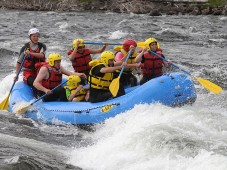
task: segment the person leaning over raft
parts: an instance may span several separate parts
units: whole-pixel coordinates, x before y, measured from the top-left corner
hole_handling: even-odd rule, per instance
[[[80,85],[81,79],[79,76],[73,75],[71,75],[67,77],[67,86],[64,87],[66,92],[66,96],[69,102],[70,101],[76,102],[83,101],[88,101],[89,97],[89,95],[88,91],[84,88],[83,87],[81,83]]]
[[[111,83],[114,78],[113,72],[117,70],[122,68],[122,64],[121,66],[114,66],[114,53],[113,53],[110,51],[106,51],[101,54],[100,62],[99,60],[94,60],[89,63],[89,65],[93,66],[90,71],[90,75],[89,76],[88,81],[90,85],[90,101],[93,102],[98,102],[105,101],[113,97],[112,93],[110,92],[109,87]],[[125,93],[123,85],[120,82],[119,90],[116,97],[118,97],[124,95]]]
[[[123,43],[123,45],[121,51],[117,52],[115,57],[115,61],[118,62],[124,62],[127,56],[127,55],[132,48],[133,51],[127,62],[128,66],[128,68],[125,68],[122,75],[121,74],[120,82],[125,86],[129,85],[132,86],[136,86],[137,84],[137,79],[132,73],[135,68],[136,70],[138,66],[139,65],[135,63],[135,59],[137,55],[136,49],[137,45],[136,41],[132,39],[126,39]],[[116,77],[120,74],[120,70],[119,70],[114,73]],[[123,58],[121,57],[119,56],[123,56]]]
[[[140,85],[141,85],[152,79],[163,75],[163,70],[162,72],[163,66],[167,67],[169,66],[169,63],[164,61],[156,55],[149,53],[149,49],[150,50],[156,53],[162,57],[164,58],[162,51],[159,47],[158,49],[158,43],[156,39],[154,38],[150,38],[145,41],[146,46],[138,56],[136,57],[135,62],[141,62],[141,67],[143,76],[141,80],[140,81]]]
[[[33,83],[36,77],[36,73],[35,66],[36,63],[45,62],[46,45],[42,43],[39,42],[39,40],[40,34],[38,29],[36,28],[31,28],[28,32],[28,37],[29,35],[30,42],[27,43],[21,48],[18,60],[16,66],[16,76],[18,72],[21,64],[23,60],[24,56],[26,57],[23,64],[23,81],[30,86],[33,86]],[[15,76],[14,81],[17,81]]]
[[[92,59],[91,54],[95,54],[102,53],[106,48],[106,46],[110,43],[104,43],[106,44],[102,47],[98,49],[92,49],[86,48],[84,44],[83,45],[84,40],[82,39],[75,39],[73,42],[72,46],[72,50],[68,51],[67,53],[69,58],[71,62],[75,72],[82,73],[86,74],[87,77],[91,68],[91,66],[89,66],[89,62],[93,60]]]
[[[45,94],[47,94],[48,95],[43,98],[43,101],[47,102],[48,101],[54,101],[58,100],[63,101],[68,101],[68,98],[67,100],[66,95],[64,87],[63,87],[58,88],[52,92],[51,89],[55,88],[57,86],[62,83],[62,74],[69,76],[71,75],[75,75],[83,77],[87,78],[85,77],[87,76],[83,73],[73,73],[65,69],[65,68],[61,66],[61,62],[62,58],[59,53],[53,53],[48,56],[48,64],[43,65],[40,69],[36,78],[33,84],[36,89],[37,89],[37,94],[39,98]]]

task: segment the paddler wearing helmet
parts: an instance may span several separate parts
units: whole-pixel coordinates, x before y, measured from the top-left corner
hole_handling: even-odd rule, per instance
[[[141,85],[148,81],[152,79],[163,75],[163,66],[168,67],[169,65],[170,64],[164,61],[159,57],[153,54],[149,53],[149,49],[150,50],[162,57],[165,58],[163,54],[162,53],[162,48],[161,50],[160,45],[158,42],[155,38],[148,38],[145,42],[145,47],[137,57],[136,56],[135,62],[141,62],[140,66],[141,66],[143,78],[140,80],[140,85]]]
[[[109,43],[107,42],[106,41],[105,45],[98,49],[94,49],[88,48],[85,46],[84,41],[83,39],[75,39],[72,44],[72,49],[67,52],[69,58],[71,62],[75,72],[83,73],[87,75],[88,77],[91,67],[89,66],[89,62],[92,61],[92,57],[91,54],[95,54],[102,53],[106,48]]]
[[[69,102],[70,101],[77,102],[84,101],[88,101],[89,97],[89,94],[87,90],[83,88],[82,84],[80,84],[81,80],[82,79],[78,76],[74,75],[71,75],[67,77],[67,86],[63,87],[65,88],[66,96]]]
[[[60,87],[53,91],[54,88],[62,83],[62,76],[63,74],[68,76],[73,75],[86,78],[86,75],[83,73],[78,73],[76,72],[74,73],[67,70],[62,66],[61,65],[62,56],[60,54],[56,53],[51,53],[48,57],[48,64],[43,65],[40,69],[36,78],[33,84],[36,89],[36,93],[37,97],[41,97],[45,94],[48,94],[43,99],[44,102],[61,100],[59,101],[68,101],[65,91],[64,87]]]
[[[129,85],[132,86],[136,86],[137,84],[137,79],[134,74],[133,76],[133,71],[139,67],[140,65],[136,63],[135,64],[135,59],[137,55],[136,49],[137,45],[137,43],[135,40],[131,39],[127,39],[123,41],[123,44],[121,50],[116,53],[115,57],[115,61],[118,63],[122,64],[125,60],[130,50],[134,50],[133,51],[127,62],[127,68],[124,69],[123,74],[122,74],[120,79],[121,83],[125,86]],[[121,70],[119,70],[115,72],[115,76],[117,77],[119,75],[120,71]]]
[[[98,102],[105,101],[113,97],[112,93],[110,92],[109,87],[113,79],[115,78],[113,72],[122,68],[122,65],[118,66],[115,66],[114,61],[114,53],[110,51],[104,51],[101,55],[100,60],[94,60],[89,63],[92,67],[90,71],[90,75],[89,76],[88,81],[90,85],[90,101],[93,102]],[[124,87],[120,83],[119,90],[116,97],[120,96],[125,94]]]
[[[19,55],[16,66],[16,76],[19,71],[20,71],[20,67],[25,56],[25,59],[23,65],[23,81],[30,86],[34,87],[33,86],[33,83],[35,79],[36,75],[35,65],[36,63],[45,62],[46,45],[43,43],[39,42],[40,32],[37,28],[31,28],[28,32],[28,37],[30,41],[25,44],[21,49]],[[14,77],[14,81],[17,81],[16,77]]]

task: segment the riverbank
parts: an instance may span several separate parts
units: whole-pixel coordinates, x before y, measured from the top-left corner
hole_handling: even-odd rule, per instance
[[[121,13],[147,14],[152,16],[171,15],[179,15],[179,14],[183,15],[187,14],[192,15],[227,15],[227,5],[223,6],[214,7],[208,6],[206,2],[172,1],[161,0],[157,1],[153,0],[154,1],[148,0],[28,0],[30,1],[24,0],[0,0],[0,8],[15,9],[37,11],[62,11],[67,12],[74,11],[78,12],[85,11],[107,11]]]

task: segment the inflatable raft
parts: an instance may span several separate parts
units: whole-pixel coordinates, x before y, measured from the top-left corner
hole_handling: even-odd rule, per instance
[[[62,122],[74,124],[90,124],[99,123],[109,118],[116,116],[116,115],[131,109],[137,104],[141,104],[145,103],[149,104],[151,103],[158,102],[170,106],[182,105],[188,103],[193,103],[196,99],[196,91],[193,83],[191,79],[185,74],[176,72],[176,73],[167,74],[157,78],[153,79],[142,85],[131,87],[125,89],[126,93],[125,95],[120,97],[111,99],[107,101],[97,103],[83,102],[44,102],[40,101],[36,103],[30,108],[26,111],[25,116],[31,118],[36,121],[42,122],[48,124],[56,124],[56,122]],[[11,94],[9,106],[9,109],[12,113],[14,105],[20,102],[30,102],[35,100],[32,93],[32,89],[27,85],[22,82],[17,82]]]

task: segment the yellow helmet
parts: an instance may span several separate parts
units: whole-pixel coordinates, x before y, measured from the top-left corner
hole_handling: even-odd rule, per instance
[[[73,75],[71,75],[67,77],[67,85],[70,87],[77,87],[77,85],[80,81],[81,83],[81,78],[79,76]]]
[[[62,60],[62,58],[60,54],[56,53],[51,53],[48,57],[48,62],[50,66],[54,66],[54,62],[58,60]]]
[[[105,51],[101,53],[101,62],[107,64],[108,64],[109,59],[110,60],[114,60],[114,53],[110,51]]]
[[[150,44],[156,42],[157,43],[157,47],[160,48],[160,45],[155,38],[150,38],[146,40],[145,43],[145,44],[147,48],[147,50],[150,50]]]
[[[74,40],[72,45],[73,49],[77,46],[77,41],[78,41],[82,42],[78,45],[78,47],[82,47],[86,45],[82,44],[84,43],[84,40],[82,39],[76,39]]]

